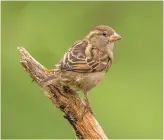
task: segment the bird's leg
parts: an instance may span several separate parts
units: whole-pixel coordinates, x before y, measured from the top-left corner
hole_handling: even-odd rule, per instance
[[[93,114],[91,107],[89,103],[88,97],[88,93],[86,92],[84,92],[85,97],[86,107],[85,112],[89,111],[89,112]]]
[[[82,113],[80,118],[79,119],[79,120],[83,120],[84,117],[89,111],[92,115],[93,113],[91,109],[91,107],[89,103],[88,96],[87,98],[88,93],[86,92],[84,92],[85,100],[85,107],[83,113]]]

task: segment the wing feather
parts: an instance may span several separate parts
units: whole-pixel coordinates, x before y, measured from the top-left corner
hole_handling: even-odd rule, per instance
[[[95,48],[86,41],[84,39],[83,41],[79,41],[74,44],[68,51],[64,56],[62,60],[58,63],[57,68],[58,68],[62,71],[71,71],[83,73],[87,73],[101,71],[106,70],[109,65],[110,62],[110,58],[104,53]]]

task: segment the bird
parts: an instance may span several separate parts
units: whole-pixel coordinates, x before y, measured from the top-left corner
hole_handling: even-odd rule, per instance
[[[77,91],[81,90],[84,94],[87,108],[92,112],[89,104],[88,95],[89,91],[95,87],[100,81],[104,79],[105,74],[107,73],[113,62],[113,51],[115,42],[121,39],[121,36],[118,34],[116,32],[113,28],[106,25],[101,25],[94,27],[83,39],[78,41],[72,45],[64,55],[62,59],[58,62],[55,68],[56,69],[50,69],[44,68],[48,72],[54,72],[55,70],[56,77],[51,76],[45,79],[43,83],[46,85],[47,82],[51,80],[53,81],[53,79],[57,78],[64,87],[67,87],[75,91]]]

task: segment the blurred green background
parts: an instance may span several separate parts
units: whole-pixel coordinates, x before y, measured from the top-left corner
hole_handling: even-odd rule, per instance
[[[117,43],[114,52],[114,63],[106,77],[99,85],[90,92],[89,99],[95,115],[101,125],[108,136],[113,139],[126,139],[130,138],[135,139],[153,139],[162,138],[162,51],[162,2],[2,2],[2,122],[2,138],[75,138],[71,126],[63,117],[63,113],[53,107],[52,103],[44,96],[43,92],[36,84],[31,82],[31,80],[25,72],[19,62],[20,57],[16,49],[19,46],[23,46],[40,62],[46,67],[51,68],[60,60],[64,52],[76,41],[83,38],[93,27],[103,24],[111,26],[121,35],[123,39]]]

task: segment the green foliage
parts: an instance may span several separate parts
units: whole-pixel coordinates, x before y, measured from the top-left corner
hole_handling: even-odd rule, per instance
[[[36,84],[32,83],[30,78],[23,70],[19,62],[19,55],[16,50],[16,47],[23,46],[41,63],[49,68],[53,68],[54,64],[60,60],[64,52],[76,41],[83,38],[94,26],[102,24],[108,25],[112,27],[121,35],[123,39],[117,43],[114,52],[114,63],[106,77],[96,88],[91,91],[89,98],[94,112],[98,121],[99,121],[107,135],[111,138],[125,139],[128,138],[156,139],[162,138],[162,38],[162,2],[2,2],[2,138],[61,138],[74,138],[71,128],[67,121],[62,118],[62,114],[58,109],[54,109],[52,104],[43,94]]]

